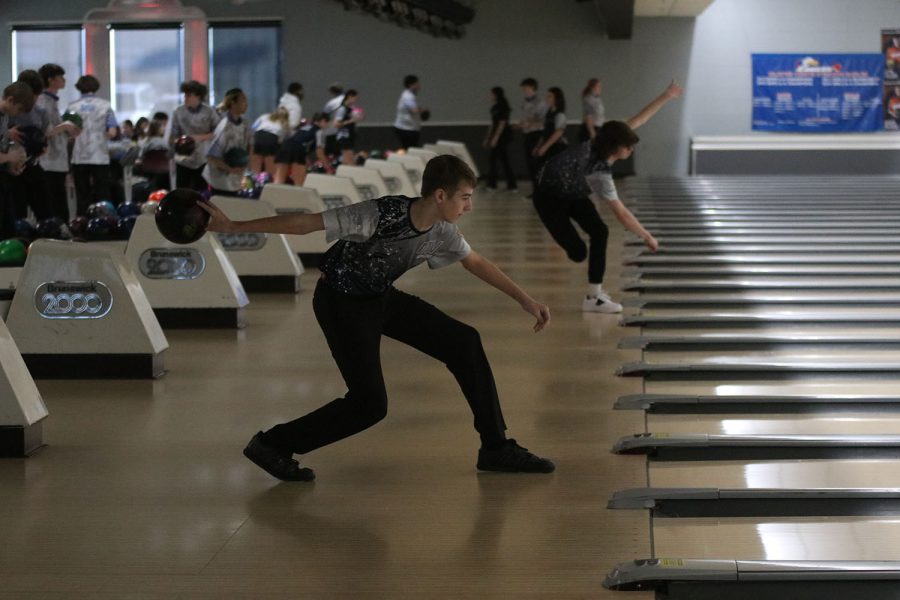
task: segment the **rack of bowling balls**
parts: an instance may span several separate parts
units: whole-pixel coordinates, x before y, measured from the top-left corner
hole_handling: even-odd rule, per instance
[[[25,219],[17,220],[14,227],[14,237],[0,240],[0,266],[20,266],[24,263],[31,244],[38,239],[47,239],[70,240],[82,242],[128,240],[135,225],[138,216],[143,213],[155,213],[157,205],[167,194],[167,190],[159,190],[152,193],[146,203],[123,203],[117,206],[107,200],[90,204],[85,215],[78,215],[67,223],[62,218],[54,217],[43,219],[34,223]]]
[[[196,190],[176,189],[171,191],[158,190],[151,193],[145,203],[122,203],[117,207],[107,200],[89,205],[86,215],[74,217],[67,225],[62,219],[54,218],[45,219],[34,225],[24,219],[16,222],[15,238],[0,241],[0,266],[19,266],[24,264],[30,244],[37,239],[71,239],[77,241],[97,241],[128,240],[139,214],[154,214],[157,227],[163,237],[176,244],[190,244],[200,239],[206,232],[211,216],[199,205],[207,198]],[[239,196],[250,199],[259,199],[263,187],[272,181],[271,175],[265,172],[254,174],[248,172],[243,178]],[[314,162],[310,168],[310,172],[333,173],[341,163],[340,157],[330,163]],[[356,165],[362,165],[367,158],[386,158],[392,152],[373,150],[359,153],[353,158]],[[176,141],[176,153],[185,153],[193,152],[194,140],[187,136]],[[238,166],[246,166],[246,156],[228,156],[228,160]]]

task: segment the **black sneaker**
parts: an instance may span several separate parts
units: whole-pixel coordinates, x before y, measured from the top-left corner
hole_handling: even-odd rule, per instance
[[[243,452],[248,459],[274,477],[283,481],[313,481],[315,477],[314,471],[308,468],[301,468],[296,460],[282,455],[274,448],[265,444],[262,439],[262,432],[258,432],[250,441]]]
[[[552,473],[555,469],[554,463],[548,459],[536,456],[517,444],[514,439],[508,439],[498,450],[487,450],[483,448],[479,451],[477,469],[484,471],[519,472],[544,473]]]

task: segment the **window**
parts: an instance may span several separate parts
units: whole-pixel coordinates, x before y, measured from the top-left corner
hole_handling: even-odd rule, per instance
[[[182,29],[179,25],[163,26],[152,28],[114,25],[110,30],[111,88],[109,96],[119,122],[129,119],[135,122],[141,117],[151,118],[155,112],[162,111],[170,115],[180,103],[179,91],[182,71]],[[100,96],[106,96],[101,89]]]
[[[75,83],[83,73],[82,32],[80,25],[62,28],[44,29],[17,27],[12,31],[12,67],[13,79],[22,71],[28,69],[38,70],[43,64],[52,63],[60,65],[66,72],[67,85],[60,93],[59,107],[63,110],[71,102],[77,99],[80,95],[74,87]]]
[[[271,24],[224,23],[211,25],[209,31],[210,79],[210,101],[213,105],[221,100],[230,88],[241,88],[247,94],[249,105],[246,117],[252,121],[261,114],[268,113],[274,110],[280,97],[281,81],[280,24]]]

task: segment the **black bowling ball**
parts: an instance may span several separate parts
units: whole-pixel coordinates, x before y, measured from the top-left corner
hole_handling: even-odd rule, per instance
[[[27,162],[33,165],[47,147],[47,139],[45,133],[40,127],[33,125],[27,125],[19,128],[19,131],[22,137],[22,144],[27,156]]]
[[[86,234],[89,239],[104,239],[109,237],[113,230],[113,226],[108,218],[102,217],[96,217],[91,219],[90,219],[86,227]]]
[[[52,217],[39,221],[36,227],[36,233],[38,238],[60,239],[62,236],[62,229],[65,223],[63,220],[57,217]]]
[[[190,244],[201,238],[205,233],[211,216],[198,204],[203,200],[201,194],[194,190],[179,188],[170,192],[161,200],[157,209],[155,218],[158,231],[168,240],[177,244]]]

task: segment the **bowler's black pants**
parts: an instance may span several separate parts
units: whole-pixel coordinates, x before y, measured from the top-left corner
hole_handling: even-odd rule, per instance
[[[110,166],[106,164],[73,164],[72,171],[76,192],[77,204],[76,215],[86,215],[88,206],[93,203],[106,200],[112,202],[110,175]]]
[[[533,192],[537,185],[537,178],[540,164],[540,159],[532,154],[535,147],[542,138],[542,131],[532,131],[524,134],[524,150],[528,169],[533,188]]]
[[[44,175],[50,208],[53,216],[61,218],[68,222],[69,220],[69,210],[68,195],[66,187],[66,182],[67,172],[45,171]]]
[[[474,328],[452,318],[421,299],[393,288],[381,295],[360,297],[338,292],[320,278],[313,297],[313,309],[348,389],[345,395],[298,419],[272,428],[264,434],[265,442],[285,453],[304,454],[362,431],[382,420],[387,415],[387,398],[380,357],[380,344],[382,335],[398,340],[444,363],[460,385],[474,415],[474,424],[484,446],[495,447],[505,439],[505,426],[492,373],[478,333]]]
[[[192,189],[201,192],[208,190],[208,184],[202,175],[204,168],[204,164],[196,168],[192,168],[182,165],[176,164],[176,187],[181,188]]]
[[[507,189],[516,189],[517,186],[516,179],[511,167],[507,149],[508,144],[508,140],[500,140],[496,146],[490,149],[489,162],[489,171],[487,175],[488,187],[497,188],[498,172],[498,165],[502,165],[506,180]]]
[[[406,130],[394,127],[394,131],[401,146],[405,150],[411,147],[415,147],[419,146],[420,140],[420,131],[416,130]]]
[[[590,199],[586,197],[562,197],[551,195],[538,188],[533,197],[533,202],[541,220],[553,238],[566,252],[569,258],[575,262],[581,262],[588,258],[588,273],[589,283],[596,284],[602,283],[606,265],[606,252],[609,231]],[[579,225],[590,238],[590,247],[588,248],[573,225],[573,221]]]

